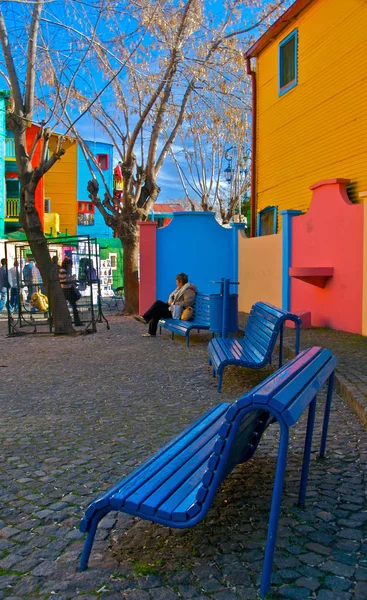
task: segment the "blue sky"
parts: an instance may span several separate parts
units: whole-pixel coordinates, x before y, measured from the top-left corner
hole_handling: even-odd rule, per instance
[[[158,177],[158,185],[162,189],[157,202],[165,202],[185,197],[176,168],[171,158],[168,155]],[[108,136],[98,128],[87,114],[78,122],[78,129],[83,137],[88,140],[110,142]],[[3,3],[4,12],[13,17],[8,31],[11,37],[21,35],[22,22],[17,13],[24,10],[25,4],[14,2]],[[46,19],[53,20],[59,19],[62,23],[68,22],[67,5],[61,0],[57,0],[45,5],[44,15]],[[44,23],[52,39],[57,40],[57,45],[64,44],[68,47],[71,43],[67,33],[61,34],[64,30],[54,26],[50,23]],[[127,13],[121,13],[121,18],[118,22],[118,27],[122,28],[124,35],[134,28],[134,24]],[[26,37],[22,36],[16,50],[16,66],[21,74],[24,61],[24,51],[21,46],[26,41]],[[205,0],[213,9],[218,18],[222,15],[223,7],[221,0]],[[102,76],[95,71],[90,89],[93,96],[93,88],[101,88],[103,84]],[[253,0],[253,10],[243,9],[243,4],[239,4],[245,17],[246,13],[253,17],[259,9],[260,0]],[[111,99],[108,88],[103,96],[103,101],[108,103]],[[65,63],[72,73],[75,67],[73,57],[71,57],[70,66]],[[35,122],[42,117],[42,111],[35,114]],[[115,163],[120,159],[116,153]],[[176,138],[176,146],[179,145],[179,138]],[[291,2],[287,0],[287,5]],[[258,36],[260,32],[254,34]]]

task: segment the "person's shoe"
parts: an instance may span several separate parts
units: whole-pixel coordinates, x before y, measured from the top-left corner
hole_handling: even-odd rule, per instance
[[[155,337],[155,334],[151,334],[147,332],[147,333],[142,334],[142,337]]]
[[[134,316],[134,318],[135,320],[144,324],[147,324],[147,322],[144,318],[143,316]]]

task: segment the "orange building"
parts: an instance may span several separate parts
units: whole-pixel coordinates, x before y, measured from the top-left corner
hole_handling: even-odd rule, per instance
[[[60,232],[70,235],[77,235],[77,144],[75,139],[70,137],[65,140],[63,146],[66,151],[64,155],[53,166],[44,176],[46,200],[45,205],[45,232],[55,235]],[[59,135],[53,134],[50,139],[49,148],[51,152],[55,151]]]

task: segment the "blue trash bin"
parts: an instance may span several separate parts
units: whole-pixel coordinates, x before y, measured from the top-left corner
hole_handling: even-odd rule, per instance
[[[210,331],[221,336],[223,327],[223,294],[212,294],[210,297]],[[230,294],[227,309],[227,333],[234,333],[238,331],[238,294]]]

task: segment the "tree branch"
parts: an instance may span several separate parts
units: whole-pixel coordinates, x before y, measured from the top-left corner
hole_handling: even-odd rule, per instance
[[[37,43],[38,34],[40,22],[40,17],[44,2],[45,1],[41,0],[35,4],[33,12],[31,25],[28,42],[27,59],[27,63],[26,82],[25,86],[26,90],[25,99],[25,117],[31,120],[33,111],[36,73],[35,68],[36,61]]]
[[[3,51],[8,72],[9,78],[11,85],[12,93],[16,112],[20,115],[24,115],[24,107],[18,78],[11,50],[6,27],[2,11],[0,8],[0,38]]]

